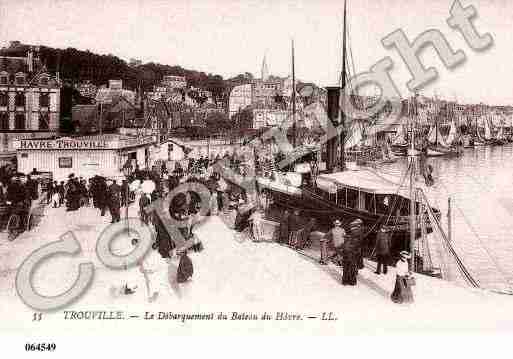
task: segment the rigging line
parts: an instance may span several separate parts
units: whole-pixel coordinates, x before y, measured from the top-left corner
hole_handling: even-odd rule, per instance
[[[394,201],[392,205],[391,207],[390,205],[390,211],[387,218],[385,222],[385,226],[389,222],[393,211],[396,210],[396,213],[401,213],[402,208],[403,208],[406,201],[398,196],[397,195],[404,182],[405,181],[410,170],[412,165],[412,163],[408,163],[408,167],[403,176],[394,196]],[[365,238],[371,233],[372,233],[373,228],[379,223],[382,217],[380,217],[373,227],[371,229],[363,238]],[[395,220],[393,226],[394,227],[396,226],[399,220],[399,216],[395,216]],[[398,200],[402,201],[399,203],[401,204],[397,212],[396,205],[396,204]],[[371,255],[372,256],[373,255],[377,247],[377,241]]]
[[[449,241],[438,219],[434,214],[431,208],[427,205],[429,217],[432,222],[436,224],[441,236],[454,259],[459,267],[460,272],[464,274],[468,279],[471,284],[476,287],[480,287],[477,282],[466,268],[459,256],[457,254],[452,245]],[[421,194],[425,202],[429,205],[429,202],[424,192],[419,189],[418,193]]]
[[[346,31],[348,45],[349,53],[352,66],[352,75],[354,76],[357,74],[356,69],[356,67],[353,55],[352,47],[352,43],[350,35],[351,31],[350,32],[349,22],[347,25],[347,33]],[[348,83],[351,83],[349,80]]]
[[[455,201],[456,206],[459,211],[465,220],[467,224],[471,229],[480,242],[482,243],[482,242],[481,238],[473,226],[471,225],[469,220],[463,212],[461,208],[461,207],[458,206],[457,201]],[[466,176],[468,177],[472,180],[479,186],[480,186],[483,191],[489,192],[479,181],[472,176]],[[484,248],[494,262],[496,262],[495,258],[492,255],[488,249],[483,243],[483,248]],[[450,192],[445,184],[440,180],[440,184],[444,187],[447,193],[451,193]],[[504,272],[499,265],[496,266],[500,269],[501,269],[502,273],[503,274],[505,273]]]
[[[477,239],[493,263],[496,267],[496,268],[503,278],[507,286],[511,289],[513,289],[507,275],[501,266],[488,248],[483,242],[482,238],[477,232],[477,231],[474,227],[470,222],[470,221],[464,213],[460,206],[459,206],[455,200],[453,204],[454,204],[467,225],[468,227]],[[442,185],[446,190],[447,193],[450,193],[445,185],[440,181]]]
[[[411,164],[407,165],[409,166],[403,177],[394,195],[394,201],[392,205],[390,206],[390,210],[386,219],[385,224],[389,222],[390,218],[392,216],[392,212],[397,208],[395,208],[398,200],[399,202],[399,197],[398,195],[399,191],[403,184],[406,178],[409,171],[409,167],[411,166]],[[382,214],[378,219],[371,228],[363,237],[364,238],[365,238],[370,235],[375,228],[380,224],[381,224],[382,220],[387,214]],[[396,216],[396,220],[394,224],[395,226],[399,220],[399,216]],[[402,204],[401,206],[399,210],[402,209]]]

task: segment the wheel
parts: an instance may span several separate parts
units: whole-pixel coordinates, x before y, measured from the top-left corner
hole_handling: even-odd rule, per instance
[[[9,219],[8,222],[7,226],[8,238],[9,241],[12,241],[17,237],[21,219],[19,215],[17,214],[12,214]]]

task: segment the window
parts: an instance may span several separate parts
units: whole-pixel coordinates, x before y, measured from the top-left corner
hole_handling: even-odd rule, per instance
[[[3,85],[7,85],[8,83],[8,77],[7,75],[4,75],[0,76],[0,84]]]
[[[72,157],[60,157],[59,156],[58,161],[59,168],[72,168]]]
[[[25,80],[24,76],[17,76],[16,79],[16,83],[17,85],[21,85],[25,84]]]
[[[0,113],[0,129],[3,130],[8,130],[9,128],[9,120],[8,113],[2,112],[4,113]]]
[[[49,117],[48,113],[41,113],[39,117],[39,129],[45,129],[45,130],[49,128]]]
[[[17,93],[15,97],[15,105],[21,107],[21,106],[25,106],[25,97],[24,93]]]
[[[16,114],[15,119],[15,129],[21,129],[21,130],[25,129],[25,118],[24,114]]]
[[[43,107],[49,107],[50,101],[50,97],[48,93],[42,93],[40,96],[40,106]]]
[[[0,93],[0,106],[8,106],[8,94],[6,93]]]

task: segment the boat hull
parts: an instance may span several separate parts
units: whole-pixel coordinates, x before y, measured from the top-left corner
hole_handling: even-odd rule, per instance
[[[400,216],[390,216],[387,214],[378,214],[343,206],[327,200],[318,195],[311,189],[302,189],[300,194],[293,195],[268,188],[261,188],[261,191],[266,192],[267,195],[273,198],[273,203],[280,207],[292,210],[301,210],[302,214],[314,218],[323,225],[330,226],[335,219],[339,219],[346,225],[356,219],[361,219],[370,234],[375,234],[381,227],[385,227],[399,236],[409,236],[410,232],[410,216],[406,215]],[[427,220],[426,228],[429,233],[432,231],[431,224]],[[417,236],[421,235],[420,228],[417,231]],[[419,215],[416,220],[420,221]],[[434,209],[438,216],[438,211]]]

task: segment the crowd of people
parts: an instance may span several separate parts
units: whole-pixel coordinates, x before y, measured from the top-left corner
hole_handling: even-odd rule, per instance
[[[29,212],[32,205],[33,201],[39,198],[40,186],[38,180],[34,178],[38,173],[35,168],[31,173],[27,175],[13,171],[7,171],[5,167],[3,167],[0,174],[2,181],[0,184],[0,205],[5,206],[9,209],[5,218],[9,218],[10,215],[15,214],[20,217],[19,229],[26,228]]]
[[[342,285],[356,286],[358,271],[364,268],[365,234],[362,219],[355,219],[348,226],[346,231],[342,226],[342,222],[338,219],[333,222],[333,227],[325,234],[319,232],[320,254],[319,264],[326,266],[330,260],[342,268]],[[290,213],[286,209],[280,221],[278,240],[281,244],[285,244],[296,249],[302,249],[305,245],[301,241],[301,231],[309,234],[314,225],[311,221],[306,223],[302,220],[299,209]],[[395,303],[409,303],[413,301],[412,286],[414,282],[410,273],[407,260],[412,256],[407,252],[401,251],[396,265],[396,283],[391,298]],[[391,260],[391,232],[382,227],[377,233],[375,247],[373,252],[376,256],[377,262],[376,275],[387,274],[389,264]]]

